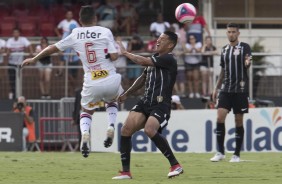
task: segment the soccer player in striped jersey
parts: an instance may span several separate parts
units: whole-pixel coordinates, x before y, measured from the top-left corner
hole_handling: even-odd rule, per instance
[[[104,142],[104,146],[107,147],[111,146],[114,138],[114,125],[116,121],[118,108],[116,101],[117,97],[123,92],[121,85],[121,75],[116,73],[116,69],[113,62],[119,57],[115,46],[115,42],[111,31],[107,28],[96,26],[96,18],[94,9],[90,6],[82,6],[79,14],[82,27],[75,28],[70,35],[53,45],[50,45],[33,58],[26,59],[21,65],[24,66],[33,63],[46,56],[70,48],[74,49],[82,62],[84,71],[84,81],[81,94],[82,98],[81,100],[82,112],[80,115],[80,126],[82,135],[81,146],[81,152],[84,157],[88,157],[90,150],[90,146],[89,142],[90,138],[89,132],[93,114],[97,103],[102,100],[106,102],[106,110],[108,114],[108,120],[109,126],[107,132],[107,137]]]
[[[157,41],[156,48],[157,53],[150,57],[144,57],[127,52],[121,43],[119,43],[122,54],[135,63],[146,67],[144,70],[142,75],[138,77],[132,86],[124,93],[119,98],[119,102],[123,102],[128,95],[132,94],[145,85],[145,93],[141,99],[131,110],[124,124],[121,129],[120,152],[121,154],[122,170],[119,175],[112,178],[113,179],[131,179],[130,165],[131,137],[135,132],[143,128],[145,133],[149,137],[168,160],[171,166],[170,171],[168,174],[168,178],[177,176],[183,173],[183,169],[175,157],[166,139],[161,134],[162,129],[167,126],[170,115],[171,109],[172,91],[175,83],[177,72],[177,64],[176,60],[171,52],[177,43],[177,36],[174,32],[166,31],[161,34]]]
[[[218,98],[217,111],[217,125],[216,129],[217,141],[219,152],[214,155],[210,160],[214,162],[217,162],[225,158],[224,146],[225,132],[225,120],[228,113],[232,109],[235,116],[235,138],[236,146],[234,154],[231,158],[230,162],[240,162],[240,152],[243,141],[244,136],[243,117],[244,113],[248,113],[248,84],[249,84],[247,71],[252,61],[251,50],[250,46],[246,43],[238,41],[238,38],[240,34],[238,25],[234,23],[229,23],[227,26],[227,36],[230,43],[222,48],[221,55],[220,65],[222,68],[215,88],[212,96],[215,102],[217,95],[219,89],[220,91]]]

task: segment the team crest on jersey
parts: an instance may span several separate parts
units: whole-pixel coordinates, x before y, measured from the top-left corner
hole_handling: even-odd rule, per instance
[[[240,53],[240,49],[236,48],[236,50],[235,48],[233,54],[235,55],[239,55]]]

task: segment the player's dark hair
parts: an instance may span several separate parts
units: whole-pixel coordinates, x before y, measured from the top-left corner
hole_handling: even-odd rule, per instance
[[[82,6],[79,13],[81,23],[86,24],[90,24],[92,23],[95,16],[95,11],[93,7],[88,5],[86,6]]]
[[[238,31],[239,29],[239,25],[235,23],[228,23],[227,26],[227,28],[237,28]]]
[[[170,31],[165,31],[164,34],[168,36],[170,41],[174,44],[173,48],[172,49],[176,46],[178,38],[178,37],[174,32]]]

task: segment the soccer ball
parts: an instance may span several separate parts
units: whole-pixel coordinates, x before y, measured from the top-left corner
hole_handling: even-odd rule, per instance
[[[191,23],[194,19],[196,15],[196,9],[192,4],[188,3],[182,3],[184,4],[180,4],[176,9],[175,12],[175,16],[178,22],[185,24],[187,23]]]

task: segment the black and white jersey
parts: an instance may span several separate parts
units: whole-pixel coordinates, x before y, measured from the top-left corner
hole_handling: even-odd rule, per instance
[[[161,56],[158,56],[158,54],[154,54],[151,58],[155,66],[149,66],[144,69],[144,73],[146,74],[145,91],[144,95],[142,99],[146,104],[153,105],[157,103],[164,102],[171,104],[171,99],[173,87],[175,83],[176,79],[177,71],[177,62],[173,55],[174,54],[168,53],[170,54],[165,54]]]
[[[223,84],[221,90],[222,92],[235,93],[248,93],[249,87],[247,69],[248,69],[245,65],[245,56],[248,54],[251,58],[251,50],[250,46],[246,43],[242,42],[240,42],[235,46],[230,46],[229,44],[223,47],[221,53],[221,60],[220,65],[224,70],[225,73],[224,78]]]

